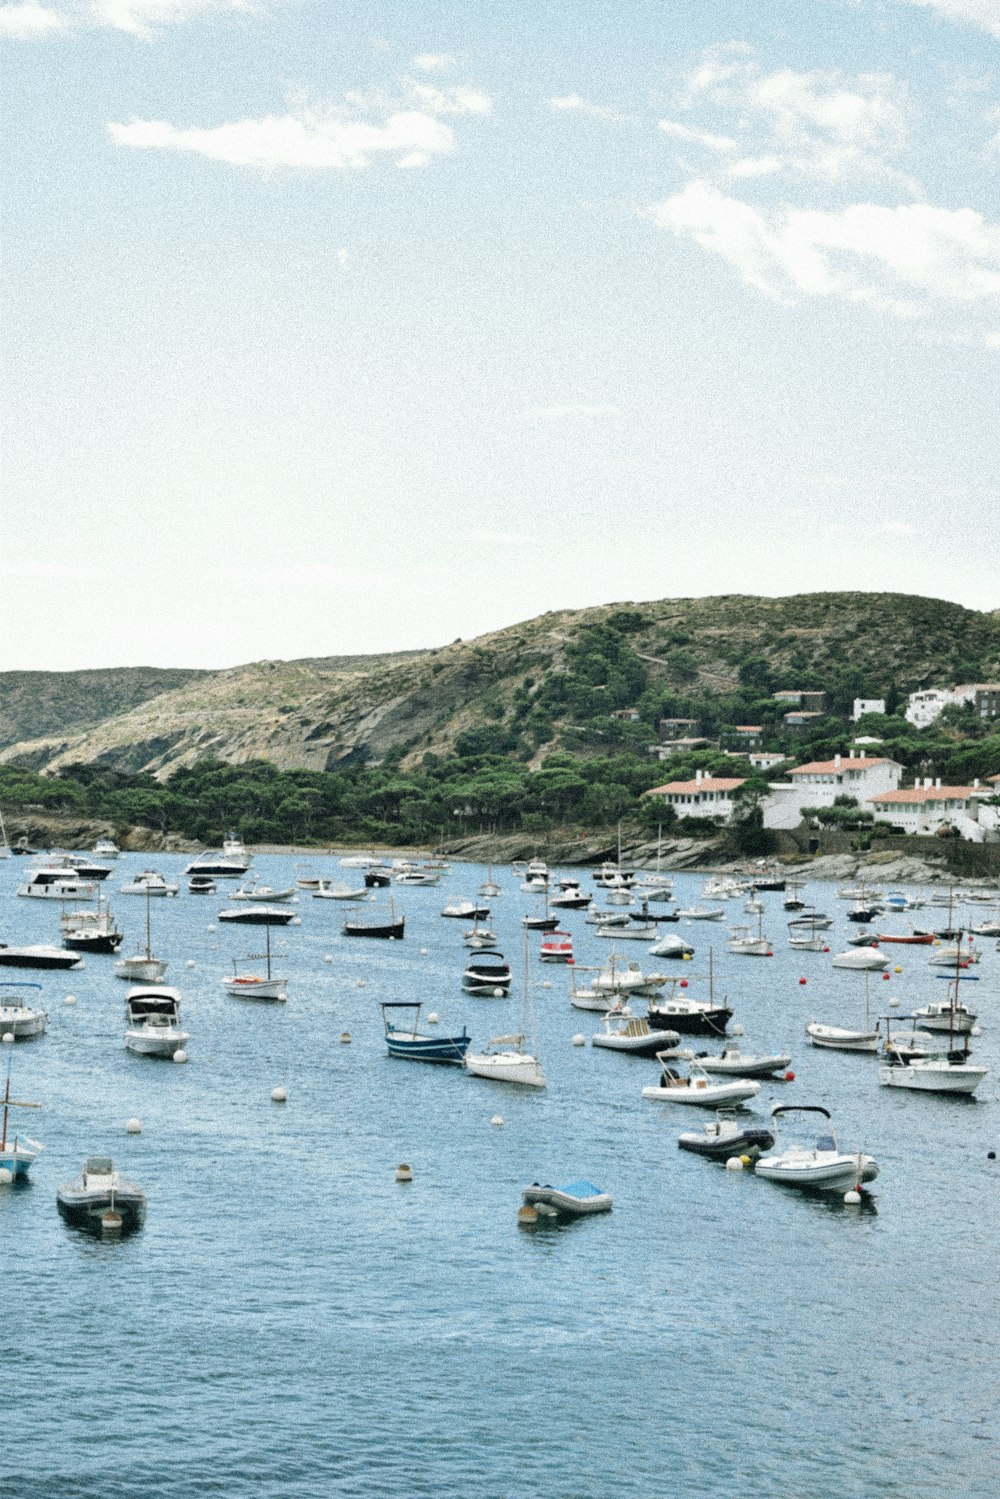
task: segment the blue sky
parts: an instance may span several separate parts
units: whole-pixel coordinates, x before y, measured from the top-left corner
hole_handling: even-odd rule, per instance
[[[1000,0],[722,0],[343,3],[309,0],[1,0],[0,41],[5,117],[3,495],[0,613],[7,669],[133,664],[194,665],[435,645],[559,607],[706,593],[888,588],[1000,608],[997,391],[1000,366]]]

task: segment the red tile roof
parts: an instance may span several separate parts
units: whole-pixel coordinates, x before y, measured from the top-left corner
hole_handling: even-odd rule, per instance
[[[710,792],[734,791],[745,783],[746,778],[706,777],[700,781],[694,780],[673,782],[651,789],[643,794],[650,795],[687,795],[705,791]]]
[[[893,790],[868,799],[874,803],[917,805],[929,802],[947,800],[965,800],[974,795],[979,788],[964,786],[943,786],[917,787]]]
[[[815,774],[831,774],[846,770],[858,770],[870,768],[879,765],[891,765],[897,763],[885,757],[854,757],[842,756],[839,766],[835,760],[820,762],[810,762],[790,770],[788,775]]]

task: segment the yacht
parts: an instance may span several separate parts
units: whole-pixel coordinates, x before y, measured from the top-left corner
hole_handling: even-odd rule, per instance
[[[189,1034],[181,1029],[179,1020],[180,994],[176,989],[158,985],[142,985],[129,990],[126,1000],[127,1027],[124,1039],[125,1047],[137,1055],[170,1058],[179,1050],[183,1049],[190,1038]]]
[[[41,992],[41,985],[34,983],[17,984],[0,981],[0,1038],[11,1034],[15,1040],[30,1039],[42,1034],[47,1026],[47,1013],[29,1002],[35,995],[26,995],[25,991]]]
[[[58,970],[80,969],[84,967],[83,959],[77,951],[68,952],[48,944],[34,944],[17,946],[0,943],[0,966],[6,967]]]
[[[23,897],[50,899],[65,901],[85,901],[95,899],[97,892],[97,885],[94,881],[81,879],[75,868],[62,864],[46,864],[35,866],[29,873],[28,879],[17,887],[17,895]]]
[[[155,870],[145,870],[136,875],[128,882],[120,888],[120,892],[127,895],[137,895],[152,898],[173,897],[178,894],[179,885],[166,880],[162,874]]]
[[[115,860],[119,857],[120,850],[111,837],[101,837],[94,843],[93,854],[98,858]]]
[[[208,850],[197,856],[184,870],[185,875],[206,874],[219,878],[243,878],[250,866],[252,857],[238,835],[230,832],[225,839],[221,851]]]

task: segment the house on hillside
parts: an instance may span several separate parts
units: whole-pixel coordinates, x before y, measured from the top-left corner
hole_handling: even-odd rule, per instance
[[[723,730],[723,736],[727,742],[742,749],[750,750],[757,749],[760,745],[764,730],[762,725],[739,725],[727,727]]]
[[[662,761],[678,755],[701,749],[719,749],[719,743],[702,737],[684,737],[649,746],[649,752]]]
[[[772,694],[774,701],[789,708],[796,708],[820,714],[826,711],[828,704],[827,692],[811,690],[793,690],[789,689],[777,691]]]
[[[992,794],[991,788],[983,787],[977,779],[971,786],[943,786],[940,779],[925,778],[913,787],[888,791],[870,798],[875,821],[887,822],[902,828],[908,834],[935,834],[946,828],[954,829],[961,837],[974,842],[996,841],[1000,836],[1000,820],[993,815],[1000,809],[984,806],[983,801]]]
[[[937,719],[946,707],[956,705],[970,705],[980,721],[996,721],[1000,716],[1000,683],[968,683],[951,688],[931,688],[909,694],[905,718],[918,729],[926,728]]]
[[[785,729],[794,732],[804,730],[814,726],[827,715],[817,710],[793,710],[783,715]]]
[[[855,698],[851,718],[854,723],[867,714],[875,714],[884,715],[886,711],[886,699],[871,699]]]
[[[854,797],[863,810],[876,794],[898,788],[903,770],[903,765],[888,758],[857,755],[853,750],[846,756],[838,754],[831,760],[808,763],[791,769],[785,782],[771,784],[769,796],[763,805],[764,827],[776,829],[794,829],[812,809],[833,806],[838,796]]]
[[[718,819],[727,823],[732,815],[734,794],[745,782],[745,778],[716,777],[698,769],[694,780],[673,782],[651,789],[643,794],[648,797],[660,799],[675,810],[677,817],[696,817]]]
[[[694,718],[661,718],[658,725],[661,742],[675,741],[685,736],[690,737],[699,737],[702,729],[701,721]]]
[[[781,754],[772,752],[757,751],[746,754],[746,759],[753,768],[766,774],[774,770],[779,765],[785,761],[788,757]]]

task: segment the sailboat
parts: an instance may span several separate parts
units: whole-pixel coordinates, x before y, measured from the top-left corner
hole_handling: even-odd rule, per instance
[[[534,995],[529,983],[529,940],[527,930],[524,935],[523,972],[520,1001],[520,1033],[491,1038],[483,1052],[465,1054],[465,1066],[470,1073],[476,1076],[533,1087],[545,1087],[547,1083],[537,1056]]]
[[[869,973],[865,971],[865,1024],[863,1030],[828,1025],[813,1020],[806,1024],[806,1032],[815,1047],[865,1053],[876,1053],[879,1047],[879,1028],[877,1023],[873,1026],[871,1017]]]
[[[8,1138],[8,1117],[10,1108],[25,1108],[36,1109],[41,1107],[40,1103],[14,1099],[10,1097],[11,1079],[11,1060],[9,1057],[5,1090],[2,1100],[2,1124],[0,1128],[0,1168],[10,1172],[13,1180],[26,1180],[31,1166],[45,1146],[27,1136]]]
[[[654,872],[645,872],[637,882],[642,887],[649,892],[647,898],[652,900],[668,902],[673,898],[673,882],[670,876],[661,873],[662,845],[662,822],[658,827],[656,867]]]
[[[957,1019],[964,1006],[960,1006],[958,985],[961,978],[961,939],[956,944],[955,973],[949,994],[950,1016],[947,1046],[939,1050],[926,1046],[899,1044],[893,1036],[887,1035],[880,1075],[881,1085],[920,1091],[972,1095],[988,1074],[986,1067],[972,1063],[968,1029],[957,1030]],[[915,1031],[923,1018],[913,1014],[912,1019]]]
[[[250,954],[245,961],[266,960],[266,975],[249,972],[239,973],[239,960],[233,959],[234,974],[222,979],[223,987],[229,995],[243,999],[282,1002],[287,1001],[287,979],[272,975],[270,924],[264,926],[266,941],[264,954]]]
[[[151,949],[151,891],[147,884],[146,891],[146,935],[145,950],[132,956],[119,959],[114,964],[115,976],[128,982],[159,983],[164,976],[168,967],[167,962],[153,956]]]
[[[749,926],[737,926],[732,929],[727,944],[728,950],[736,955],[770,957],[774,956],[769,939],[764,936],[762,928],[763,908],[758,912],[757,932],[755,936]]]
[[[648,1003],[647,1017],[652,1027],[678,1031],[684,1034],[711,1035],[724,1036],[733,1012],[723,997],[721,1004],[714,997],[714,965],[712,949],[709,948],[708,999],[689,998],[686,992],[688,980],[670,979],[671,989],[667,996]]]
[[[543,891],[543,915],[526,915],[522,917],[522,924],[526,930],[553,931],[559,927],[559,917],[549,915],[549,895],[547,882]]]
[[[499,898],[503,893],[502,889],[494,880],[492,863],[488,863],[488,869],[487,880],[480,885],[478,889],[478,894],[488,899],[492,899]]]

